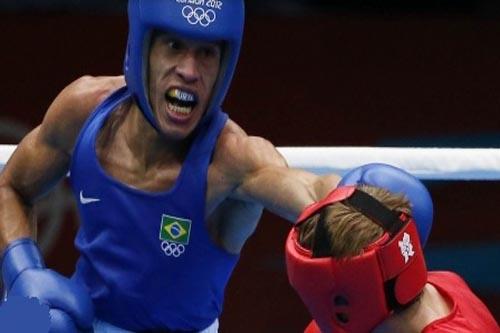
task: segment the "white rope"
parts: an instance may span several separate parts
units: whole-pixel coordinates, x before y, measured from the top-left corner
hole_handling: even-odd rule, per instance
[[[1,145],[0,143],[0,170],[5,165],[7,161],[10,157],[16,148],[18,146],[14,145]]]
[[[367,147],[281,147],[277,149],[285,156],[290,166],[309,170],[317,174],[334,173],[342,175],[355,167],[368,163],[377,162],[390,164],[406,170],[420,179],[437,180],[500,180],[500,149],[486,148],[419,148]]]
[[[500,149],[486,148],[403,148],[369,147],[277,147],[287,160],[290,166],[307,170],[318,174],[335,173],[342,175],[355,167],[365,164],[374,162],[387,163],[404,169],[421,179],[428,180],[500,180]],[[4,165],[15,149],[16,145],[0,145],[0,168]]]

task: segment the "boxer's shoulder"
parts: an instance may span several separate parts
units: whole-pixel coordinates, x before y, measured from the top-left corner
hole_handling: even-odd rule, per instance
[[[214,155],[214,165],[218,168],[223,170],[233,176],[236,182],[240,181],[244,177],[251,173],[268,166],[285,166],[286,163],[282,155],[279,153],[271,142],[261,137],[248,135],[241,127],[230,119],[222,131],[217,143]]]
[[[69,84],[60,92],[50,106],[43,120],[40,130],[41,134],[46,141],[54,145],[59,146],[64,149],[70,151],[83,124],[95,108],[106,98],[113,92],[125,84],[124,80],[122,76],[108,76],[102,77],[82,76]]]
[[[67,117],[77,118],[86,117],[105,99],[112,93],[121,87],[125,85],[124,76],[102,76],[98,77],[90,76],[82,76],[66,86],[56,98],[51,106],[54,106],[55,112]]]
[[[70,107],[82,109],[92,109],[112,93],[112,92],[125,85],[125,82],[123,76],[93,76],[85,75],[75,80],[69,84],[59,93],[54,102]]]

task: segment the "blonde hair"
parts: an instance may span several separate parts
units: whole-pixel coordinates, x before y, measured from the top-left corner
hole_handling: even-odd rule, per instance
[[[312,249],[314,245],[314,238],[316,226],[320,218],[324,218],[325,225],[330,241],[330,256],[337,258],[345,258],[359,255],[365,247],[379,238],[383,235],[384,231],[380,226],[364,215],[353,208],[340,203],[336,203],[324,208],[326,211],[317,213],[304,222],[298,227],[299,237],[299,243],[305,248]],[[358,189],[372,196],[390,209],[408,214],[411,214],[410,204],[404,195],[394,194],[384,189],[365,185],[360,185]]]

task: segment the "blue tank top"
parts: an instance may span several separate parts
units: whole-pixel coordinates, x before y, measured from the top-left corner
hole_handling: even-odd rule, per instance
[[[83,283],[90,292],[98,318],[125,329],[136,331],[156,329],[181,330],[200,330],[210,325],[221,313],[225,287],[239,256],[230,254],[215,245],[208,234],[204,216],[207,181],[207,171],[217,139],[227,120],[227,115],[219,111],[210,122],[206,122],[199,128],[173,187],[165,192],[153,193],[133,188],[116,180],[101,167],[96,152],[96,139],[107,118],[119,105],[132,97],[126,87],[117,91],[101,104],[89,118],[81,131],[75,147],[70,170],[71,187],[78,202],[81,224],[75,242],[80,255],[73,278]]]

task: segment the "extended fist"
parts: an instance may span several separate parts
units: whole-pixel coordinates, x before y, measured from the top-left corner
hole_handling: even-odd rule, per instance
[[[431,197],[427,189],[420,180],[403,170],[390,165],[378,163],[373,163],[358,167],[350,171],[343,177],[338,186],[357,185],[366,185],[383,188],[393,193],[401,193],[405,195],[410,202],[412,207],[412,214],[417,226],[422,247],[425,245],[432,227],[433,217],[433,205]]]

